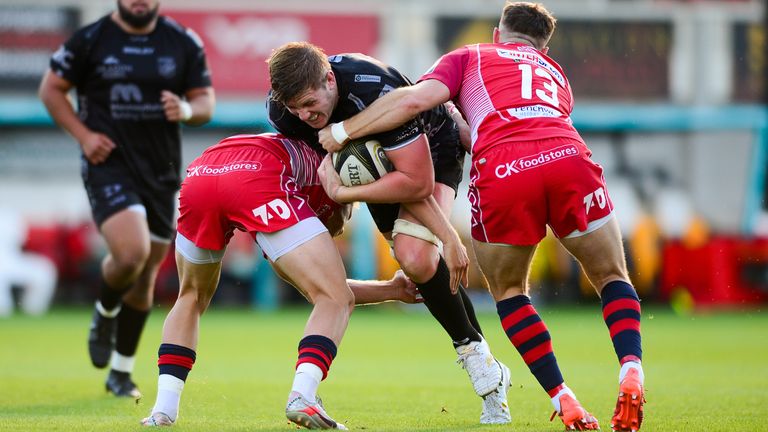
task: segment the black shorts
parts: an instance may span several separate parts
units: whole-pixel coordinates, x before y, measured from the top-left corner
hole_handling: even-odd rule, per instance
[[[425,131],[427,135],[430,146],[430,150],[434,168],[435,176],[435,182],[444,184],[450,187],[456,192],[463,176],[463,167],[465,151],[460,142],[458,128],[455,122],[451,121],[445,123],[438,129]]]
[[[366,203],[368,209],[380,233],[388,233],[392,231],[394,226],[394,222],[398,217],[400,209],[400,204],[382,204],[378,203],[376,204]]]
[[[455,122],[451,121],[446,123],[441,127],[432,131],[426,131],[430,146],[432,161],[434,166],[435,182],[444,184],[454,189],[454,198],[463,175],[463,165],[465,152],[460,142],[459,133]],[[400,209],[400,204],[368,204],[368,208],[380,233],[387,233],[392,231],[395,221],[398,217]]]
[[[133,205],[142,205],[146,210],[146,215],[150,233],[155,237],[168,240],[172,239],[175,229],[174,221],[177,190],[172,189],[164,190],[150,190],[146,188],[139,188],[134,180],[127,170],[115,165],[110,166],[106,164],[92,165],[83,159],[81,165],[81,174],[91,207],[93,219],[99,229],[105,220],[116,213]]]

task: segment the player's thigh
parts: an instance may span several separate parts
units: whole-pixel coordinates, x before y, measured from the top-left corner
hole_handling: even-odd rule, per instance
[[[150,234],[145,214],[142,206],[131,206],[114,213],[102,223],[100,229],[109,250],[113,257],[118,261],[143,263],[150,255]]]
[[[436,182],[434,189],[433,196],[440,208],[447,218],[450,218],[455,200],[456,196],[456,191],[451,187],[442,183]]]
[[[355,301],[351,291],[346,281],[346,272],[339,252],[329,233],[326,231],[311,238],[281,256],[274,261],[274,265],[283,273],[314,303],[321,297],[330,297],[333,301],[346,303]]]
[[[468,191],[468,199],[471,205],[471,233],[474,240],[487,243],[525,246],[537,244],[546,235],[547,213],[547,194],[544,177],[541,169],[523,169],[515,165],[519,159],[537,151],[539,147],[532,143],[523,143],[512,145],[499,145],[483,153],[483,157],[473,161],[471,172],[472,179]]]
[[[492,295],[496,301],[522,294],[527,294],[527,282],[530,265],[536,246],[519,246],[489,243],[473,240],[473,246],[478,265],[489,284]]]
[[[170,242],[161,240],[162,241],[157,241],[153,240],[150,244],[150,253],[145,272],[156,272],[166,257],[170,248]]]
[[[221,261],[196,263],[189,260],[181,253],[178,250],[175,255],[176,263],[180,284],[180,289],[179,296],[191,295],[196,296],[198,304],[204,309],[207,307],[218,285],[222,266]]]
[[[560,240],[563,245],[579,262],[590,280],[599,292],[606,283],[615,280],[629,280],[627,272],[626,263],[620,229],[616,217],[611,217],[609,221],[595,231],[576,237],[563,238]]]
[[[548,147],[547,154],[555,160],[536,169],[541,170],[546,186],[546,205],[548,215],[547,220],[552,231],[558,238],[575,237],[591,232],[602,226],[612,216],[613,208],[603,174],[603,168],[591,159],[589,150],[582,143],[559,140],[544,140]]]
[[[140,193],[142,202],[145,206],[146,210],[146,217],[151,237],[153,241],[164,242],[170,244],[176,231],[175,227],[176,209],[177,205],[176,194],[176,190],[171,189],[169,190],[147,190]]]

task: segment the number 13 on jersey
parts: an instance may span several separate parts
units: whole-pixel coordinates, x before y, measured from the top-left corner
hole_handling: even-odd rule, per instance
[[[518,69],[522,72],[521,93],[521,97],[528,100],[532,99],[534,91],[533,84],[533,74],[550,81],[548,82],[541,82],[541,88],[535,88],[535,95],[543,101],[558,108],[557,85],[553,78],[544,68],[536,67],[534,71],[533,65],[527,64],[519,64]],[[537,79],[537,84],[540,82]]]

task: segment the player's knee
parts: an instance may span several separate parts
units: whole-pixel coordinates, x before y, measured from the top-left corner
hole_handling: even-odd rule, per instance
[[[608,284],[612,282],[619,281],[625,282],[631,286],[633,285],[628,275],[624,274],[616,273],[618,274],[609,275],[593,282],[596,291],[600,296],[603,290]]]
[[[201,315],[207,310],[209,306],[212,299],[212,294],[205,292],[198,292],[195,298],[195,305],[197,312]]]
[[[149,248],[136,247],[111,253],[111,258],[113,262],[115,270],[122,275],[127,276],[133,276],[137,277],[144,269],[149,257]]]
[[[437,257],[432,254],[430,250],[424,250],[420,248],[395,248],[395,257],[403,270],[409,278],[419,283],[427,281],[433,277],[437,269]]]
[[[176,302],[175,308],[184,308],[195,311],[201,316],[207,309],[211,301],[214,291],[207,289],[204,287],[199,287],[192,284],[182,282],[178,298]]]
[[[610,282],[617,280],[622,280],[629,283],[629,276],[625,265],[618,263],[609,263],[607,262],[600,265],[593,266],[589,269],[585,269],[588,276],[598,293],[601,291],[604,286]]]
[[[330,297],[333,302],[341,308],[345,308],[351,313],[354,308],[355,304],[355,300],[354,295],[347,285],[345,289],[334,290],[329,297]]]
[[[310,300],[312,304],[317,305],[324,302],[327,305],[331,305],[335,308],[341,311],[345,311],[349,316],[355,308],[355,296],[347,285],[346,289],[341,289],[323,290],[316,293]]]

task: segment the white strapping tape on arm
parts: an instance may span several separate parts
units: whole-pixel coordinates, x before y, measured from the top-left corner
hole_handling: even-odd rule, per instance
[[[343,121],[338,123],[333,123],[331,126],[331,132],[333,137],[338,144],[343,144],[350,138],[346,131],[343,125]]]
[[[182,100],[180,100],[179,105],[181,121],[187,121],[191,118],[193,113],[191,105],[186,101]]]

